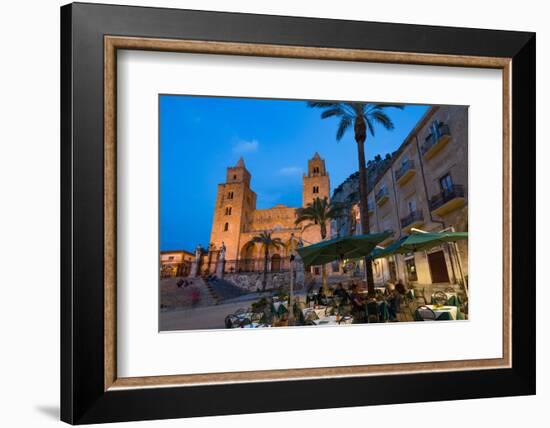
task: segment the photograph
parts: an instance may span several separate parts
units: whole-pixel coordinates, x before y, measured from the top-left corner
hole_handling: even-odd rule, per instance
[[[468,321],[468,106],[407,104],[370,101],[348,101],[246,98],[159,93],[159,331],[341,326],[424,321]]]
[[[87,0],[83,2],[32,0],[3,3],[2,138],[1,282],[4,405],[0,418],[6,428],[58,428],[62,425],[179,428],[332,428],[350,425],[423,427],[437,423],[449,428],[489,424],[503,428],[518,428],[530,420],[546,420],[550,393],[550,324],[544,308],[550,301],[544,267],[550,257],[550,166],[550,144],[540,137],[550,110],[550,27],[543,1],[508,2],[498,9],[490,2],[443,5],[437,0],[377,2],[338,1],[156,0]]]

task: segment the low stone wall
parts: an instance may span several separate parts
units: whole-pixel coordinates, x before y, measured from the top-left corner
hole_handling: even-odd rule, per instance
[[[263,272],[250,272],[248,273],[226,273],[223,279],[231,282],[240,288],[249,292],[254,292],[262,288]],[[290,272],[274,272],[267,274],[267,278],[266,289],[275,289],[281,287],[290,285]],[[304,285],[304,276],[303,272],[295,272],[295,289],[298,290],[302,289]]]

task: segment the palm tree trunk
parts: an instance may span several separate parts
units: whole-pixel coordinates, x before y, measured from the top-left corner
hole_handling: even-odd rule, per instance
[[[324,263],[321,267],[322,277],[322,287],[325,293],[326,293],[327,289],[327,279],[326,266]],[[320,226],[321,240],[325,240],[327,231],[326,228],[326,224],[322,223]]]
[[[262,288],[262,292],[264,292],[266,288],[267,281],[267,277],[268,257],[268,249],[267,246],[264,252],[264,267],[263,271]]]
[[[362,234],[367,234],[370,232],[368,211],[367,177],[364,149],[364,143],[366,138],[366,134],[358,133],[356,132],[355,140],[356,139],[358,150],[359,172],[359,189],[361,230]],[[374,288],[374,283],[372,265],[372,261],[368,257],[364,257],[364,263],[366,271],[366,277],[368,292],[369,296],[374,296],[375,293]]]

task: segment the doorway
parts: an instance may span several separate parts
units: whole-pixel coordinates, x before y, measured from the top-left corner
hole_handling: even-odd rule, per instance
[[[405,260],[405,264],[407,273],[407,277],[408,281],[413,282],[418,281],[418,277],[416,267],[414,256]]]
[[[390,280],[393,282],[396,282],[397,278],[397,273],[395,261],[391,260],[389,261],[388,262],[390,276]]]
[[[428,254],[428,262],[432,279],[432,283],[448,283],[450,282],[446,263],[444,253],[442,250],[432,253]]]
[[[271,271],[273,272],[277,272],[281,270],[281,256],[278,254],[273,254],[273,256],[271,258]]]

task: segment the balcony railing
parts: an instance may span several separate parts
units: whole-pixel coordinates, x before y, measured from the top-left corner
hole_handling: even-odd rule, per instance
[[[449,127],[447,124],[440,122],[434,129],[431,134],[427,136],[424,143],[421,148],[422,154],[427,157],[431,157],[432,153],[435,154],[437,148],[440,143],[444,143],[440,145],[442,146],[448,141],[451,134]]]
[[[430,210],[433,211],[443,206],[447,203],[458,198],[464,198],[465,195],[464,186],[456,184],[436,195],[430,199]]]
[[[379,204],[381,205],[384,202],[389,198],[389,193],[387,189],[388,188],[382,187],[375,195],[375,201]]]
[[[401,227],[404,228],[414,223],[419,222],[423,222],[424,220],[423,216],[423,212],[418,210],[412,212],[407,216],[401,219]]]
[[[395,176],[397,182],[398,181],[407,173],[415,169],[414,161],[413,160],[409,160],[402,164],[402,166],[395,172]]]

